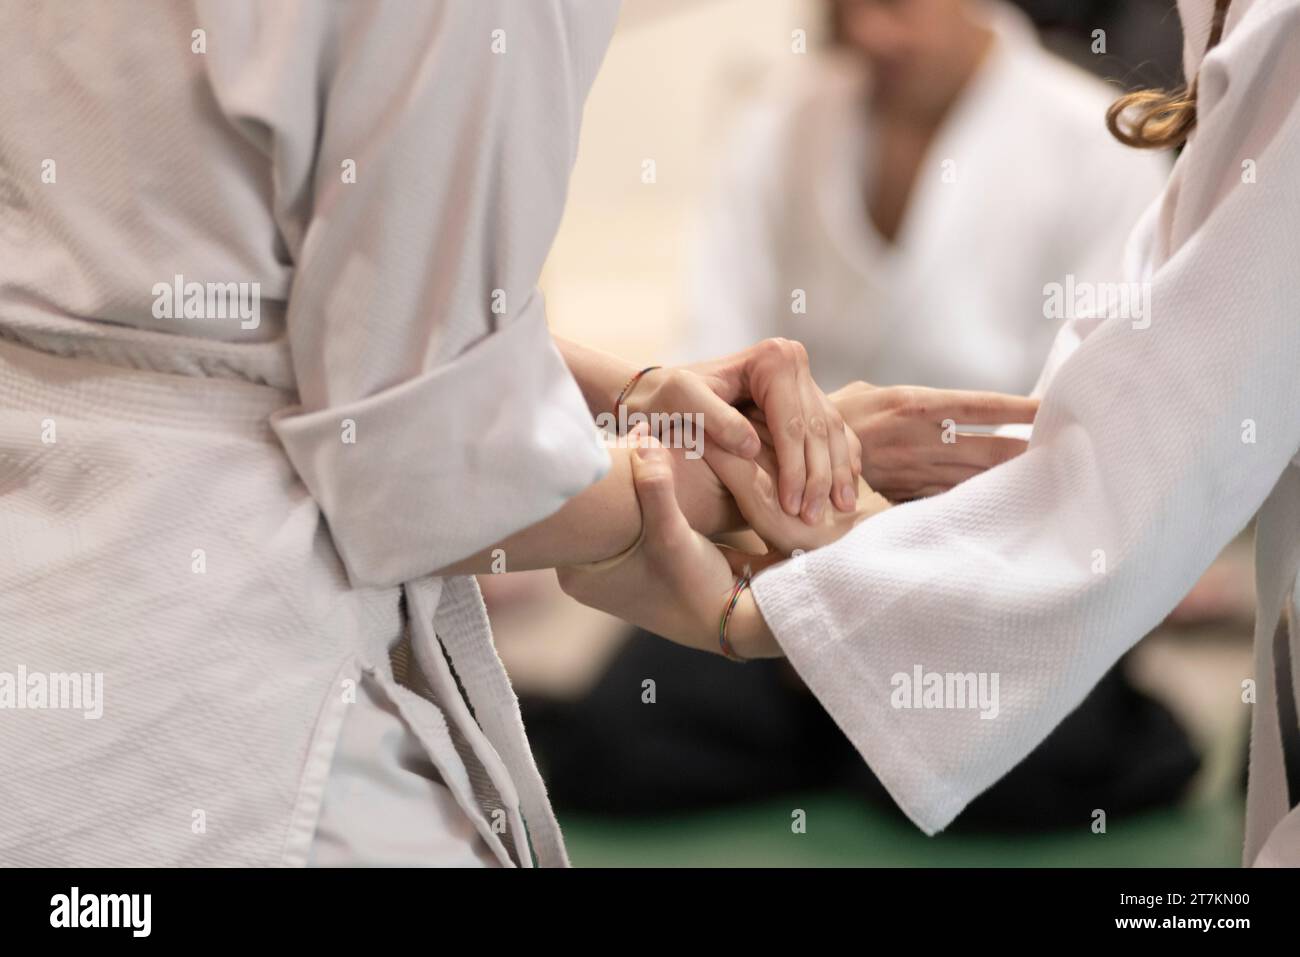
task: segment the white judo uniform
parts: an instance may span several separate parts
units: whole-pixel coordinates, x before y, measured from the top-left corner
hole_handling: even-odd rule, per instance
[[[5,2],[0,12],[0,584],[0,865],[260,865],[347,862],[356,848],[390,847],[407,864],[445,847],[454,863],[564,864],[567,858],[472,578],[432,578],[431,573],[549,515],[609,467],[580,393],[551,341],[536,281],[562,212],[585,99],[618,14],[613,0],[319,3],[314,0],[197,0],[183,4]],[[389,801],[368,806],[370,836],[338,832],[313,845],[321,809],[368,784],[356,763],[371,742],[387,742],[370,781]],[[102,716],[88,720],[63,690],[76,674],[102,680]],[[389,652],[397,646],[411,679],[399,683]],[[446,839],[401,828],[446,826]]]
[[[754,581],[755,598],[793,664],[912,820],[930,834],[946,826],[967,803],[1026,756],[1119,657],[1170,611],[1227,542],[1257,514],[1258,614],[1254,682],[1245,863],[1300,865],[1300,811],[1290,807],[1279,719],[1278,686],[1273,638],[1285,606],[1291,607],[1289,688],[1299,688],[1296,603],[1300,550],[1300,187],[1300,0],[1233,0],[1221,43],[1205,57],[1213,0],[1180,0],[1188,76],[1200,72],[1198,125],[1161,198],[1148,210],[1129,243],[1131,278],[1150,283],[1150,325],[1124,318],[1074,320],[1062,331],[1044,373],[1045,396],[1025,454],[938,497],[897,507],[864,523],[839,542],[767,571]],[[997,716],[937,695],[931,705],[903,690],[919,668],[923,674],[1000,676]]]
[[[867,100],[871,77],[859,58],[847,53],[827,57],[782,78],[781,88],[759,99],[738,126],[697,240],[690,287],[688,349],[692,360],[727,354],[768,336],[792,337],[807,346],[814,377],[828,391],[858,380],[1025,393],[1032,387],[1064,317],[1044,314],[1044,287],[1073,277],[1082,282],[1114,282],[1120,277],[1126,237],[1169,176],[1168,157],[1127,149],[1108,135],[1102,119],[1115,91],[1042,48],[1028,18],[1005,3],[976,5],[995,41],[938,130],[915,177],[903,223],[892,243],[878,233],[867,214],[873,171],[875,133]],[[802,310],[793,309],[796,290],[803,295]]]

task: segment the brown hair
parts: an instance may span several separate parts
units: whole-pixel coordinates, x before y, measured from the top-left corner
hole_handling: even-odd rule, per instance
[[[1128,93],[1117,100],[1107,109],[1106,124],[1113,136],[1126,145],[1146,149],[1168,149],[1182,145],[1196,125],[1197,85],[1195,79],[1177,91],[1143,90]],[[1216,0],[1213,20],[1206,49],[1207,53],[1217,45],[1221,37],[1230,0]]]

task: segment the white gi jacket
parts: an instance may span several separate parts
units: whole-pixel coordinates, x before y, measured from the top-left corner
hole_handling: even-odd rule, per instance
[[[536,280],[561,215],[585,97],[614,28],[614,0],[320,3],[315,0],[196,0],[186,3],[5,3],[0,18],[0,576],[0,863],[53,865],[304,864],[339,728],[363,671],[379,680],[494,853],[512,862],[564,864],[565,854],[472,578],[434,579],[429,573],[546,517],[608,468],[583,400],[549,337]],[[4,673],[102,676],[102,718],[42,704],[27,687],[6,705]],[[167,304],[172,283],[245,283],[261,297],[257,315]],[[387,650],[405,630],[436,705],[394,682]]]
[[[966,804],[1026,756],[1121,655],[1170,611],[1224,546],[1258,512],[1259,601],[1254,675],[1258,695],[1253,714],[1245,863],[1300,864],[1300,812],[1288,807],[1272,638],[1285,602],[1294,610],[1300,551],[1300,269],[1300,1],[1234,0],[1221,43],[1203,62],[1213,0],[1180,0],[1188,76],[1200,71],[1198,129],[1176,163],[1170,182],[1130,240],[1133,277],[1151,283],[1150,325],[1123,318],[1075,320],[1062,331],[1045,375],[1049,381],[1027,453],[936,498],[896,507],[861,525],[839,542],[757,576],[754,595],[790,659],[912,820],[930,834],[946,826]],[[999,676],[1000,701],[994,719],[971,707],[929,707],[905,690],[918,667],[922,674]],[[1296,632],[1290,637],[1291,688],[1300,687]]]

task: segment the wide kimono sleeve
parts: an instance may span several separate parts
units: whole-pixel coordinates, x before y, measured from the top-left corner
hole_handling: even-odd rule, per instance
[[[1201,118],[1196,138],[1181,157],[1158,223],[1165,240],[1150,274],[1150,322],[1115,317],[1099,323],[1051,378],[1027,453],[940,496],[895,508],[865,522],[842,540],[762,573],[753,584],[756,600],[790,660],[911,819],[930,834],[946,826],[970,801],[1029,754],[1120,656],[1165,616],[1264,501],[1300,446],[1300,198],[1293,172],[1300,168],[1300,21],[1297,4],[1281,4],[1272,18],[1244,22],[1207,58],[1201,73]]]
[[[358,585],[391,585],[433,572],[546,517],[604,473],[609,463],[578,390],[549,335],[537,279],[560,220],[576,149],[583,103],[610,38],[618,6],[610,0],[432,0],[418,3],[294,4],[246,7],[244,30],[253,51],[217,84],[226,109],[272,157],[276,212],[295,271],[287,314],[288,337],[301,404],[277,416],[272,425],[297,472],[322,510],[351,580]]]

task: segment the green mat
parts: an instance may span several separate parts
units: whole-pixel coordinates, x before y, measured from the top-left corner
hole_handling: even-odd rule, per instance
[[[577,814],[560,814],[573,865],[581,867],[659,866],[1057,866],[1080,867],[1111,866],[1240,866],[1244,810],[1240,795],[1228,795],[1123,819],[1109,819],[1106,834],[1092,834],[1087,821],[1078,830],[1029,835],[954,833],[928,838],[904,821],[851,796],[820,794],[734,808],[649,819],[609,819]],[[792,833],[792,811],[806,811],[806,833]]]

